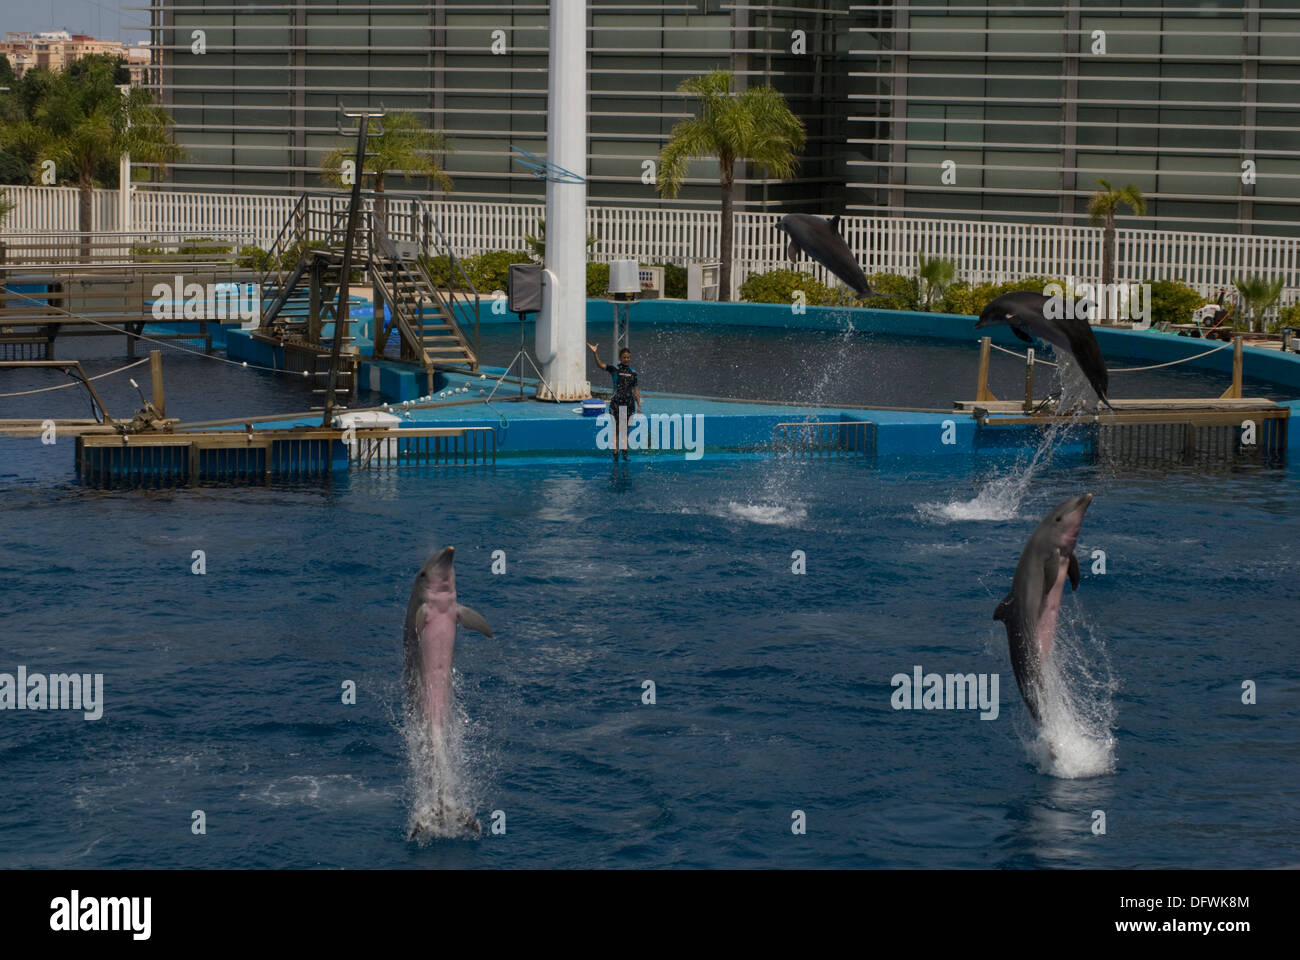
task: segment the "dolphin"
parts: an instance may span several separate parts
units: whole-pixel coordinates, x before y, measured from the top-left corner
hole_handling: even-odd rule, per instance
[[[418,741],[428,746],[433,764],[446,764],[446,728],[450,714],[452,695],[452,665],[457,623],[492,638],[492,629],[479,613],[458,603],[453,563],[454,547],[447,546],[433,555],[425,562],[415,580],[409,600],[404,627],[405,682],[409,724],[417,724]],[[431,814],[437,823],[459,821],[460,826],[477,834],[478,822],[467,809],[450,809],[439,777],[437,807]],[[421,823],[412,830],[413,839],[429,826]]]
[[[836,215],[829,221],[817,216],[796,213],[785,215],[776,226],[790,237],[787,252],[788,259],[795,262],[799,252],[806,253],[810,258],[819,263],[851,288],[860,296],[885,296],[872,291],[864,274],[852,252],[839,234],[840,215]]]
[[[992,617],[1003,622],[1007,630],[1011,662],[1024,701],[1035,721],[1040,721],[1039,703],[1043,688],[1042,670],[1051,653],[1065,583],[1068,578],[1073,590],[1077,588],[1081,572],[1074,552],[1084,515],[1092,500],[1092,493],[1066,499],[1053,507],[1031,535],[1017,565],[1010,593],[999,603]]]
[[[1020,340],[1033,343],[1033,336],[1071,354],[1100,399],[1108,408],[1113,409],[1108,399],[1108,372],[1104,358],[1088,320],[1082,317],[1051,319],[1044,316],[1044,305],[1052,298],[1030,291],[1015,291],[996,298],[985,307],[976,324],[976,329],[1005,323]]]

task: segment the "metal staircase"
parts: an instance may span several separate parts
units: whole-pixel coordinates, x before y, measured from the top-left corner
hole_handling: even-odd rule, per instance
[[[348,321],[339,324],[337,299],[342,277],[343,246],[348,210],[347,199],[331,195],[305,194],[299,198],[267,255],[259,280],[263,307],[258,337],[286,348],[285,368],[310,376],[314,394],[327,395],[334,335],[341,331],[342,345],[350,346],[354,341]],[[341,367],[335,386],[335,402],[345,400],[355,394],[355,361]]]
[[[427,389],[432,393],[434,369],[477,371],[481,298],[427,207],[418,200],[410,201],[412,214],[395,217],[402,226],[391,231],[374,212],[373,194],[355,232],[353,268],[366,270],[375,293],[374,342],[376,357],[385,356],[392,333],[398,336],[397,360],[418,365],[426,374]],[[263,307],[260,336],[281,344],[293,343],[314,348],[310,369],[318,392],[325,393],[333,338],[325,336],[327,324],[342,328],[342,346],[353,344],[347,322],[337,323],[337,303],[349,206],[347,197],[306,193],[296,203],[270,250],[260,277]],[[434,257],[446,257],[452,277],[445,283],[436,282],[427,267]],[[338,392],[353,390],[354,377],[347,375]],[[383,306],[387,305],[391,318],[385,321]]]
[[[469,303],[451,287],[441,287],[434,281],[426,266],[427,248],[421,242],[392,240],[384,226],[373,219],[369,265],[372,281],[392,314],[392,328],[376,324],[376,353],[383,352],[391,329],[399,332],[401,359],[421,364],[429,378],[428,389],[432,391],[432,374],[435,367],[475,371],[478,367],[477,352],[457,321],[457,312],[474,316],[477,331],[477,293]]]

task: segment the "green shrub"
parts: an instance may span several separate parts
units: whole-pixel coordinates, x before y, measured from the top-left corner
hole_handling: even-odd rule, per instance
[[[1276,320],[1269,324],[1268,332],[1278,334],[1286,327],[1300,327],[1300,301],[1279,308]]]
[[[827,287],[810,274],[792,270],[779,269],[762,273],[750,274],[741,285],[739,291],[741,300],[754,303],[774,303],[788,305],[794,302],[794,291],[803,290],[807,305],[826,305],[830,300]]]
[[[268,252],[254,245],[247,245],[240,248],[237,258],[237,265],[242,268],[249,269],[259,272],[266,272],[271,257]]]
[[[664,288],[662,295],[667,298],[684,299],[687,294],[687,269],[679,265],[665,263],[656,265],[664,268]]]
[[[586,295],[590,298],[601,298],[607,295],[609,283],[610,267],[608,263],[599,263],[589,262],[586,266]]]
[[[936,308],[940,312],[978,317],[989,303],[1001,296],[1012,292],[1025,291],[1043,293],[1049,284],[1058,283],[1066,293],[1066,283],[1049,277],[1035,276],[995,283],[987,281],[972,284],[964,281],[959,281],[948,288]]]
[[[876,273],[868,278],[872,291],[886,296],[869,298],[869,306],[879,309],[908,310],[914,311],[920,309],[920,300],[916,281],[912,278],[894,273]]]
[[[211,237],[201,237],[184,240],[178,247],[178,255],[186,257],[225,256],[233,253],[233,246],[229,244],[224,244]]]
[[[1207,302],[1207,298],[1185,283],[1172,280],[1151,281],[1150,316],[1152,326],[1163,323],[1189,323],[1195,310]]]
[[[498,250],[489,252],[472,257],[462,259],[461,264],[472,283],[480,294],[490,294],[497,290],[507,291],[509,265],[519,263],[532,263],[532,260],[526,252]]]

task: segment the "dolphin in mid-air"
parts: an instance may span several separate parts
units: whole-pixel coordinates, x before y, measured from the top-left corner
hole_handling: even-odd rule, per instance
[[[785,232],[790,238],[787,250],[788,259],[795,262],[800,251],[823,266],[861,296],[884,296],[871,290],[867,280],[853,253],[839,234],[840,215],[836,215],[829,221],[817,216],[797,213],[784,216],[777,224],[777,228]]]
[[[446,764],[446,728],[450,716],[452,697],[452,666],[457,624],[491,637],[493,631],[481,615],[458,602],[453,563],[454,547],[448,546],[437,552],[424,563],[412,588],[404,626],[405,690],[407,701],[408,724],[417,724],[417,740],[427,751],[436,771]],[[436,804],[427,813],[427,822],[417,823],[410,834],[413,840],[424,831],[435,832],[451,823],[477,835],[480,827],[472,812],[446,798],[441,780],[437,784]]]
[[[1011,662],[1024,701],[1035,721],[1040,721],[1040,701],[1043,691],[1043,669],[1050,657],[1066,579],[1076,590],[1080,576],[1079,565],[1074,552],[1084,516],[1092,500],[1092,493],[1066,499],[1051,509],[1031,535],[1016,568],[1010,593],[999,604],[992,618],[1004,622],[1008,636]]]
[[[996,298],[986,306],[976,324],[976,328],[1002,324],[1008,325],[1016,336],[1023,341],[1031,343],[1035,337],[1071,354],[1101,401],[1113,410],[1108,399],[1108,372],[1104,358],[1088,320],[1081,317],[1051,319],[1044,316],[1044,305],[1052,298],[1030,291],[1015,291]]]

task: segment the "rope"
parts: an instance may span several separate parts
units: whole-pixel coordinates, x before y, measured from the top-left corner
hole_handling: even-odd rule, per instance
[[[1229,341],[1201,353],[1165,363],[1144,366],[1125,368],[1109,368],[1108,372],[1113,373],[1140,372],[1173,366],[1198,359],[1233,345]],[[995,349],[1012,356],[1027,360],[1027,355],[1007,349],[995,344],[989,344]],[[1034,362],[1054,367],[1060,366],[1059,364],[1035,358]]]
[[[0,398],[7,398],[23,396],[64,389],[83,385],[82,379],[75,379],[69,383],[23,391],[0,394]],[[145,358],[116,369],[89,378],[84,382],[94,381],[108,377],[148,362],[149,358]]]

